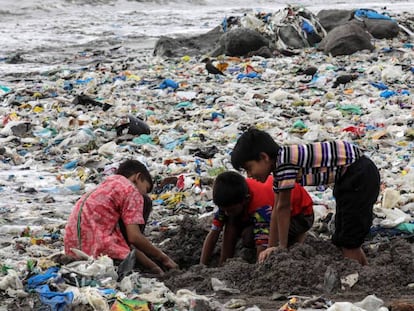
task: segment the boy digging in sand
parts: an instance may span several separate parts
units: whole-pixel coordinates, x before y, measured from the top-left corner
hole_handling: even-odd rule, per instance
[[[127,258],[131,251],[130,246],[135,254],[137,263],[153,273],[162,274],[164,269],[176,268],[177,264],[148,240],[140,230],[140,226],[145,225],[144,205],[144,196],[152,190],[153,184],[152,179],[147,169],[141,162],[134,160],[127,160],[120,164],[116,174],[108,177],[92,191],[82,196],[74,207],[66,225],[64,241],[66,254],[76,258],[76,254],[71,249],[78,249],[95,258],[101,255],[107,255],[113,259],[121,261]],[[123,229],[126,239],[122,234]]]
[[[200,262],[202,264],[208,264],[213,252],[221,231],[224,226],[224,231],[219,264],[222,265],[226,260],[234,256],[235,248],[238,238],[241,237],[245,247],[252,247],[256,246],[256,251],[257,257],[267,247],[270,221],[270,217],[275,198],[273,190],[273,177],[269,176],[266,181],[262,183],[250,178],[245,178],[238,173],[229,171],[219,174],[214,182],[213,191],[213,201],[219,208],[214,217],[212,227],[204,242]],[[289,239],[290,245],[299,242],[303,242],[306,232],[312,227],[314,218],[311,198],[304,188],[297,184],[292,192],[292,210],[290,222]]]
[[[240,136],[231,155],[231,162],[235,169],[245,169],[249,177],[265,182],[271,172],[274,178],[274,191],[279,195],[272,212],[268,248],[259,255],[259,262],[263,262],[270,254],[278,248],[285,249],[288,245],[288,235],[290,224],[290,209],[292,190],[297,181],[304,185],[321,185],[334,184],[333,192],[336,202],[335,231],[332,237],[332,242],[341,249],[344,256],[356,260],[364,266],[368,263],[364,252],[361,247],[365,237],[368,233],[372,224],[373,206],[377,199],[380,187],[380,178],[378,170],[374,163],[364,155],[361,149],[356,146],[344,141],[319,142],[302,145],[279,146],[268,133],[257,129],[251,128]]]

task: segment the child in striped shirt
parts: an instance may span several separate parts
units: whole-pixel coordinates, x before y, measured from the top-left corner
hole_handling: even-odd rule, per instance
[[[290,201],[291,193],[296,181],[305,186],[310,186],[334,184],[333,192],[336,202],[335,231],[332,237],[332,242],[341,249],[344,256],[358,261],[361,265],[367,265],[367,259],[361,246],[372,225],[373,207],[379,194],[380,184],[380,178],[378,170],[374,163],[364,155],[361,149],[354,145],[344,141],[333,141],[319,142],[301,145],[279,146],[268,133],[252,127],[240,136],[231,155],[231,161],[234,168],[238,170],[242,168],[246,170],[248,176],[264,182],[270,173],[274,176],[274,191],[279,195],[272,212],[268,248],[259,255],[259,262],[263,262],[270,254],[278,248],[287,248],[290,214]]]

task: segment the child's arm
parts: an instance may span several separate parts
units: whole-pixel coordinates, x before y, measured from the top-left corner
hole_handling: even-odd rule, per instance
[[[240,234],[240,227],[233,221],[235,220],[229,220],[224,229],[223,239],[221,253],[220,260],[219,264],[222,265],[228,258],[232,258],[234,256],[235,246],[237,242],[237,240]]]
[[[177,264],[158,248],[153,245],[141,232],[138,225],[134,224],[129,224],[131,225],[126,225],[126,230],[129,243],[135,246],[138,250],[142,252],[147,256],[152,259],[154,259],[162,264],[165,268],[169,269],[178,268]],[[155,268],[151,264],[151,266],[147,268]],[[156,266],[155,261],[154,264]]]
[[[259,262],[265,261],[270,254],[278,247],[283,248],[287,248],[288,242],[288,237],[290,221],[290,216],[291,212],[290,208],[290,204],[291,189],[280,191],[275,197],[275,203],[274,207],[272,211],[270,227],[268,248],[264,251],[259,254]]]
[[[269,205],[258,208],[252,216],[252,222],[254,223],[253,230],[253,234],[254,240],[256,247],[256,257],[258,261],[261,253],[267,248],[269,242],[270,224],[270,220],[273,208],[274,207]],[[275,193],[275,200],[277,200],[277,196]]]
[[[272,210],[270,223],[269,234],[268,248],[274,247],[278,245],[279,241],[278,225],[276,217],[276,210],[278,206],[278,201],[279,197],[278,193],[275,193],[273,209]]]
[[[202,264],[207,265],[212,255],[217,242],[220,234],[220,230],[210,230],[204,241],[200,259],[200,264]]]
[[[272,211],[271,227],[275,222],[277,225],[277,229],[279,241],[279,245],[276,244],[272,246],[278,246],[282,248],[287,248],[288,244],[288,236],[290,223],[291,209],[290,204],[291,206],[291,189],[279,191],[277,208],[274,210],[276,213],[276,220],[273,219],[274,215]]]

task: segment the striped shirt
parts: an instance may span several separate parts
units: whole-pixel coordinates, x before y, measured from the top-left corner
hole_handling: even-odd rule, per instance
[[[276,167],[273,172],[274,178],[274,191],[294,188],[296,181],[305,186],[325,185],[335,182],[342,174],[345,168],[352,164],[364,154],[359,147],[344,141],[331,141],[329,142],[320,142],[303,145],[294,145],[283,147],[279,150],[278,157],[276,161]]]

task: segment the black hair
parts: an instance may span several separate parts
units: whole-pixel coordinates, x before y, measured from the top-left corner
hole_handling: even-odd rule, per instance
[[[246,131],[239,137],[233,150],[231,154],[231,162],[233,166],[237,171],[244,167],[244,164],[248,161],[256,160],[256,161],[260,160],[260,153],[266,153],[270,158],[276,160],[280,147],[267,132],[252,127]]]
[[[149,193],[150,191],[151,193],[153,186],[153,181],[151,176],[145,165],[139,161],[135,160],[126,160],[120,164],[116,172],[116,173],[125,177],[128,178],[133,175],[137,173],[141,173],[141,180],[146,180],[150,185]]]
[[[230,171],[219,174],[216,178],[213,187],[213,202],[219,207],[225,207],[240,203],[244,201],[249,193],[248,187],[246,181],[244,177],[238,173],[233,171]]]

